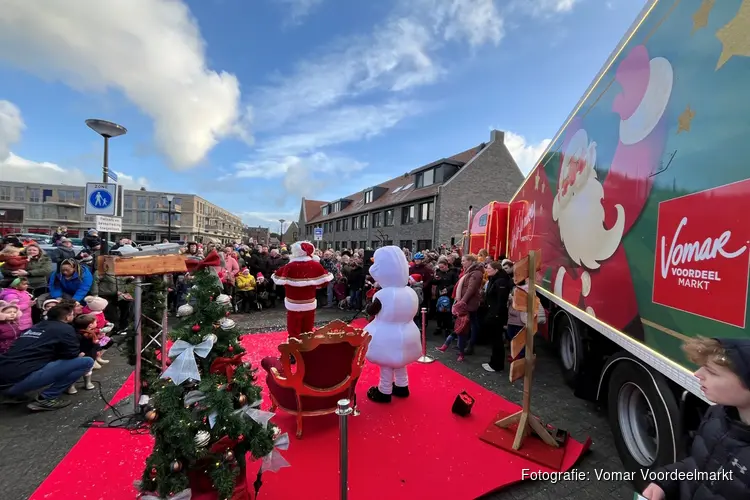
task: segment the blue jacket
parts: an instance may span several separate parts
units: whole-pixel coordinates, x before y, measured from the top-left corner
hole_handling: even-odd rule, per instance
[[[49,293],[51,298],[62,298],[64,293],[71,295],[73,299],[80,303],[88,295],[93,283],[93,277],[90,271],[84,266],[80,266],[81,276],[76,271],[68,280],[58,271],[51,273],[49,281]]]

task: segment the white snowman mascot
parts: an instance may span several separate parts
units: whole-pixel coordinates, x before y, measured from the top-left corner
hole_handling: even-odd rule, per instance
[[[408,286],[409,266],[403,251],[398,246],[386,246],[376,250],[369,273],[381,288],[373,297],[373,301],[367,312],[376,317],[364,328],[372,337],[367,354],[367,359],[380,367],[380,381],[378,387],[371,387],[367,393],[367,397],[375,402],[386,403],[391,401],[392,396],[409,397],[408,378],[406,366],[420,357],[422,351],[420,331],[413,320],[420,306],[416,292]]]

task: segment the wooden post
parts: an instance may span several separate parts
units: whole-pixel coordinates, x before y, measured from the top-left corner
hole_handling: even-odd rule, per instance
[[[536,434],[547,444],[553,447],[559,447],[558,443],[539,420],[531,412],[531,393],[535,355],[534,354],[534,339],[537,329],[536,298],[536,275],[538,263],[538,252],[531,250],[528,257],[528,272],[527,315],[525,355],[525,365],[522,410],[495,422],[496,427],[506,428],[518,423],[515,439],[513,445],[513,449],[518,450],[522,445],[524,438],[532,431]]]

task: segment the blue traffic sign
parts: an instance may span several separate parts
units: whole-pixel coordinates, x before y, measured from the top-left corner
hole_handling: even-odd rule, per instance
[[[117,184],[111,183],[86,183],[86,196],[85,215],[116,216],[117,196]]]
[[[112,203],[112,197],[108,191],[101,189],[97,189],[90,193],[89,198],[89,203],[94,207],[100,209],[105,209],[109,207]]]

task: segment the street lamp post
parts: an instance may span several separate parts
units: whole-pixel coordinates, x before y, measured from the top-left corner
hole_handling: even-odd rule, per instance
[[[106,184],[109,179],[109,167],[108,163],[109,143],[109,139],[123,135],[127,133],[127,129],[119,124],[99,119],[86,119],[86,125],[104,138],[104,150],[103,161],[102,182]],[[108,233],[102,233],[101,238],[101,247],[100,254],[105,255],[108,251]]]
[[[280,225],[279,242],[280,246],[283,242],[283,225],[285,221],[285,219],[279,219]]]
[[[172,213],[172,202],[173,204],[174,195],[168,194],[166,196],[168,203],[168,240],[170,244],[171,242],[171,235],[172,221],[171,217]]]

